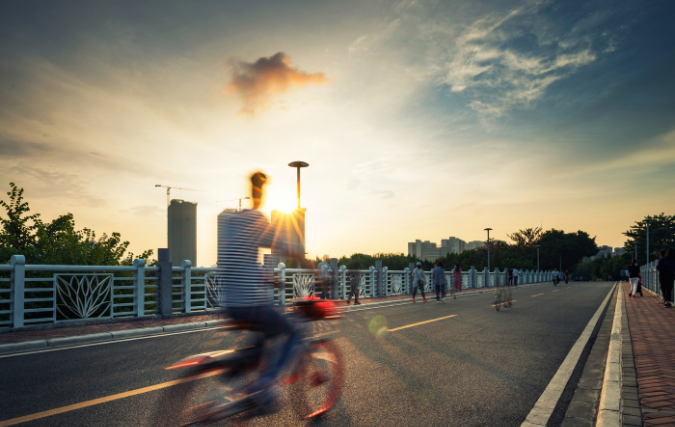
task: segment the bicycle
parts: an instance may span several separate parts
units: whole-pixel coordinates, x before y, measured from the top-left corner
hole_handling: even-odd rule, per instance
[[[496,311],[499,311],[503,300],[503,292],[498,285],[495,290],[495,295],[494,293],[495,299],[495,303],[494,305],[496,309]]]
[[[258,407],[255,394],[245,394],[246,388],[258,378],[265,364],[262,347],[257,346],[235,350],[217,351],[193,355],[165,368],[169,370],[184,371],[183,375],[162,399],[154,426],[203,426],[212,425],[226,420],[232,424],[246,425],[250,416],[250,411]],[[294,386],[291,396],[294,409],[303,419],[314,419],[329,411],[339,399],[343,387],[344,371],[342,356],[336,344],[329,340],[308,335],[302,330],[303,336],[294,348],[289,377],[277,383],[279,387]],[[334,305],[331,301],[309,299],[295,303],[292,315],[301,323],[340,318]],[[241,330],[252,330],[251,325],[235,324],[235,328]]]

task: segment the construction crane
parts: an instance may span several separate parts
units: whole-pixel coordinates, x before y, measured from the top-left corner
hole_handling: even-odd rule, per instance
[[[161,185],[155,185],[155,187],[159,187],[166,188],[167,190],[167,206],[171,205],[170,204],[170,193],[171,189],[177,190],[196,191],[205,191],[203,190],[199,190],[184,188],[173,187],[169,186]]]
[[[250,199],[250,197],[243,197],[243,198],[227,200],[215,201],[217,203],[222,202],[237,201],[238,199],[239,203],[239,211],[243,210],[242,209],[242,200],[246,199]]]

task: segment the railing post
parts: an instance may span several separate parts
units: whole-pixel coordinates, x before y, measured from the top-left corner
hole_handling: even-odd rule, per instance
[[[384,296],[388,296],[389,295],[388,274],[388,267],[383,267],[381,271],[382,273],[382,277],[381,281],[383,288],[384,292]]]
[[[281,306],[285,306],[286,282],[286,267],[284,263],[279,263],[278,266],[279,274],[278,278],[280,286],[279,289],[279,303]]]
[[[337,262],[338,262],[337,258],[330,258],[330,266],[335,280],[331,280],[330,298],[335,299],[339,299],[339,293],[338,295],[339,287],[339,276],[338,266]]]
[[[470,271],[470,281],[469,288],[475,289],[477,286],[477,272],[475,266],[471,266]]]
[[[340,286],[342,295],[341,299],[346,300],[347,297],[346,292],[346,266],[343,265],[339,267],[339,281],[342,285]]]
[[[24,326],[24,309],[25,287],[25,257],[22,255],[12,255],[10,259],[10,263],[13,267],[11,274],[11,295],[12,303],[10,304],[10,308],[12,319],[12,326],[15,328],[19,328]]]
[[[375,268],[377,272],[376,293],[377,294],[373,296],[380,297],[381,297],[385,294],[383,291],[383,280],[382,269],[383,269],[381,260],[377,260]]]
[[[133,265],[135,269],[134,274],[134,285],[136,289],[134,300],[134,304],[136,305],[136,316],[141,317],[145,316],[145,267],[146,261],[143,259],[134,259]]]
[[[181,262],[182,274],[182,279],[184,290],[184,295],[185,313],[191,313],[191,260],[185,260]]]
[[[404,268],[403,287],[402,294],[409,294],[411,289],[410,282],[410,270],[409,266]]]
[[[170,262],[169,249],[165,248],[160,248],[158,251],[158,259],[157,266],[159,270],[156,287],[156,294],[157,314],[164,316],[169,316],[172,314],[173,294],[172,289],[173,285],[172,280],[172,263]]]
[[[376,284],[375,271],[376,273],[375,267],[371,266],[369,268],[370,279],[371,291],[371,297],[375,297],[375,290]]]

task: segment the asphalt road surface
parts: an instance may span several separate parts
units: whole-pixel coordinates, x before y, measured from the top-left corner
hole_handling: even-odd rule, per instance
[[[438,304],[430,298],[429,302],[351,311],[344,319],[315,325],[317,331],[333,338],[342,351],[345,363],[345,385],[341,399],[331,411],[320,419],[310,423],[298,418],[285,395],[281,400],[279,412],[253,418],[250,425],[398,425],[517,426],[523,422],[583,330],[610,290],[613,283],[572,282],[568,284],[535,286],[514,291],[514,307],[496,312],[491,293],[468,296]],[[0,358],[0,422],[59,408],[167,382],[176,378],[176,372],[163,371],[163,367],[192,354],[242,346],[249,337],[242,331],[207,330],[9,357]],[[161,398],[168,389],[160,389],[44,417],[21,424],[28,426],[124,426],[151,425]],[[427,323],[415,324],[456,314],[456,316]]]

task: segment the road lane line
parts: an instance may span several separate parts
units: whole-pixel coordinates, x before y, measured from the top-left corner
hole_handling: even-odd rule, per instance
[[[558,292],[560,290],[555,290],[552,292]]]
[[[585,347],[588,342],[597,323],[614,290],[615,286],[612,286],[606,297],[585,328],[544,391],[537,401],[521,427],[546,426],[574,370]]]
[[[391,332],[417,326],[434,322],[450,318],[455,317],[458,315],[456,314],[448,316],[425,321],[412,324],[403,326],[396,328],[392,329],[388,329],[389,332]]]
[[[544,293],[540,293],[538,294],[533,295],[530,297],[535,297],[539,296],[544,295]]]
[[[217,375],[222,373],[222,369],[191,377],[179,379],[117,394],[105,397],[82,402],[33,414],[4,421],[0,421],[0,427],[12,426],[30,421],[79,409],[121,399],[149,392],[184,383]]]
[[[496,307],[494,306],[505,304],[503,303],[499,303],[501,304],[495,304],[491,305],[492,307]],[[515,302],[518,300],[511,300],[511,302]]]

